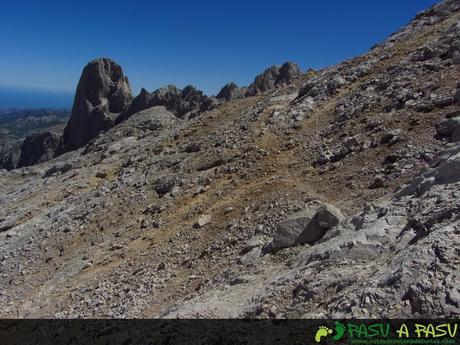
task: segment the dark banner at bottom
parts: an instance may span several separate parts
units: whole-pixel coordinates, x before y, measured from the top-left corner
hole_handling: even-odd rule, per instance
[[[458,320],[323,320],[319,319],[309,320],[101,320],[0,320],[0,344],[30,345],[61,344],[71,345],[76,344],[130,345],[140,344],[144,345],[183,344],[246,344],[250,345],[263,344],[377,344],[458,344],[459,340]]]

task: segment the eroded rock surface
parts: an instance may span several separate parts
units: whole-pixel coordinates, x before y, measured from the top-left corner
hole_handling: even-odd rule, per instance
[[[57,150],[61,142],[60,136],[50,132],[45,132],[43,133],[37,133],[26,137],[21,144],[17,145],[4,154],[4,155],[0,160],[0,166],[9,170],[29,166],[49,160],[54,157]]]
[[[71,117],[64,131],[63,140],[63,150],[66,151],[81,147],[87,143],[102,131],[111,127],[114,123],[117,116],[126,109],[132,99],[131,89],[127,77],[125,77],[121,66],[107,58],[101,58],[92,61],[84,68],[78,84],[72,109]]]
[[[249,85],[247,92],[247,96],[253,96],[261,92],[272,90],[281,85],[290,83],[296,79],[300,76],[300,70],[297,64],[291,62],[287,62],[282,65],[273,66],[269,68],[255,78],[254,82]]]
[[[223,99],[226,101],[231,101],[243,98],[245,97],[247,90],[247,88],[243,87],[239,87],[234,83],[232,82],[225,85],[222,88],[219,92],[216,97],[218,99]]]

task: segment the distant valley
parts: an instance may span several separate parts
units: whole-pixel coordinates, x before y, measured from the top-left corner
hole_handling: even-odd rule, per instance
[[[30,134],[37,132],[49,131],[61,134],[62,131],[70,115],[70,109],[51,109],[41,108],[39,109],[0,109],[0,148],[3,150],[14,145],[16,143],[20,141]]]

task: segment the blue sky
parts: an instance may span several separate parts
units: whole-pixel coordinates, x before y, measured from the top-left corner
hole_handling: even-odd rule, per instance
[[[269,66],[289,60],[297,62],[302,69],[324,67],[365,52],[375,43],[383,40],[391,33],[408,23],[415,14],[433,4],[434,0],[388,0],[382,1],[360,0],[325,0],[319,1],[285,0],[274,3],[266,1],[135,1],[36,1],[0,0],[0,90],[40,92],[51,90],[56,97],[65,97],[70,102],[83,66],[94,57],[107,56],[121,64],[136,95],[142,86],[151,91],[165,84],[175,84],[181,87],[191,83],[209,94],[214,94],[229,80],[241,85],[248,85],[257,74]],[[0,94],[0,107],[5,105],[3,99]]]

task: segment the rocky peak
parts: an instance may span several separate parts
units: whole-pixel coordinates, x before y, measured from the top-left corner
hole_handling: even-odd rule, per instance
[[[162,87],[152,92],[151,97],[150,106],[159,105],[164,105],[180,97],[181,97],[181,90],[179,89],[174,85],[169,85]]]
[[[65,129],[64,133],[63,142],[65,151],[81,147],[103,130],[113,125],[115,117],[120,113],[125,110],[132,100],[132,96],[128,78],[124,76],[121,66],[110,59],[106,58],[100,58],[92,61],[84,68],[78,84],[72,110],[71,117]]]
[[[134,98],[130,106],[117,120],[117,122],[121,122],[135,113],[148,108],[156,106],[165,106],[170,111],[180,118],[184,117],[188,113],[201,112],[209,109],[209,104],[214,104],[208,96],[204,95],[202,91],[191,85],[184,87],[184,89],[180,89],[173,85],[167,85],[156,90],[151,93],[144,89],[142,89],[140,94]]]
[[[218,99],[222,99],[226,101],[230,101],[238,99],[244,98],[247,90],[247,88],[241,88],[237,86],[237,84],[230,82],[225,85],[222,88],[219,92],[216,97]]]
[[[296,63],[291,62],[287,62],[283,64],[279,70],[279,74],[275,84],[277,85],[280,84],[285,84],[289,83],[300,76],[301,72],[300,69]]]
[[[185,99],[193,99],[200,100],[203,96],[204,95],[202,91],[191,85],[187,85],[182,91],[182,97]]]
[[[129,107],[127,113],[132,114],[143,110],[149,107],[150,99],[151,97],[148,91],[144,88],[142,88],[139,95],[138,96],[134,98]]]
[[[291,82],[295,79],[299,77],[301,73],[298,65],[292,62],[287,62],[282,65],[273,66],[267,69],[262,73],[257,76],[252,84],[250,84],[246,95],[251,96],[276,88],[277,86],[286,84]]]

